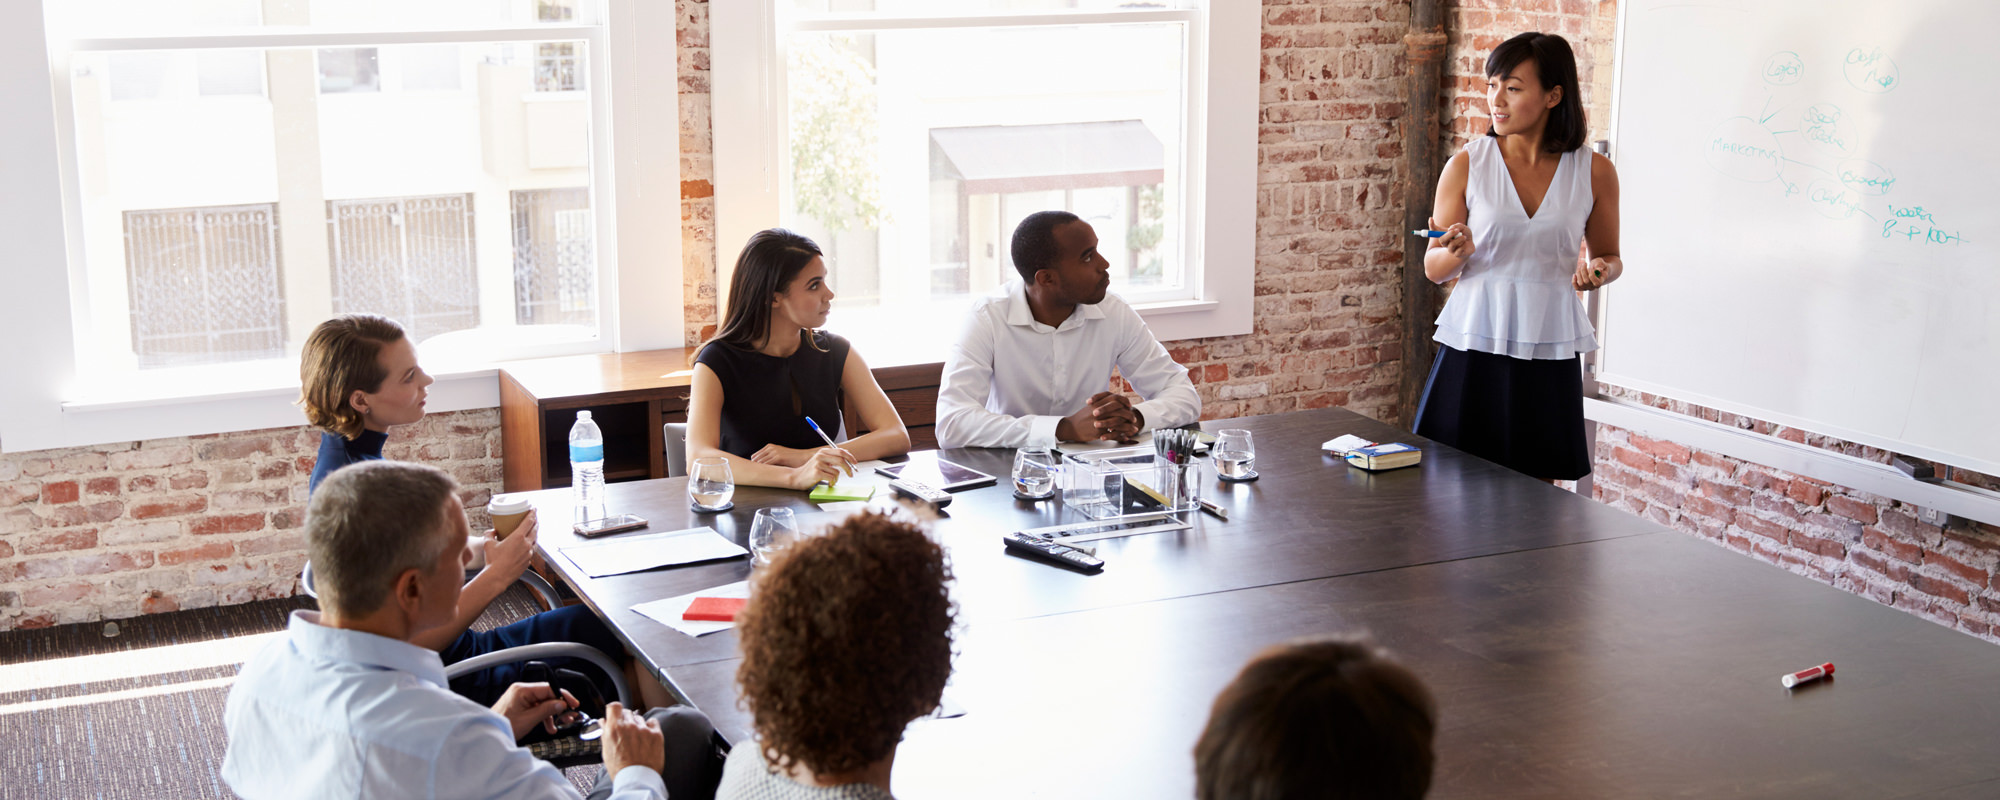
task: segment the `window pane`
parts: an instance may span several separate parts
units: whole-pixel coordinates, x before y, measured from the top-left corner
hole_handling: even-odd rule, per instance
[[[1111,266],[1115,292],[1177,297],[1189,292],[1183,267],[1182,122],[1185,117],[1185,27],[1179,23],[1146,24],[792,34],[787,42],[791,172],[785,224],[811,236],[828,250],[837,311],[846,326],[916,315],[948,327],[969,301],[1016,277],[1009,248],[1013,229],[1028,213],[1066,209],[1092,223]],[[1022,53],[1073,53],[1064,59],[1022,58]],[[893,306],[895,316],[858,311]]]
[[[517,191],[512,193],[516,321],[521,324],[594,324],[596,303],[593,224],[587,188],[576,188]]]
[[[161,99],[166,96],[167,81],[175,61],[174,54],[164,52],[146,51],[114,53],[108,54],[108,84],[111,99],[117,101]]]
[[[377,48],[337,48],[319,50],[319,88],[322,93],[376,92],[380,90],[378,52]]]
[[[278,357],[284,354],[283,306],[280,291],[275,205],[259,204],[242,206],[128,211],[123,214],[131,309],[131,343],[141,366],[154,367]]]
[[[388,48],[402,63],[402,90],[407,91],[454,91],[461,88],[463,67],[461,51],[459,45],[441,44],[437,45],[416,45]]]
[[[84,259],[79,264],[94,327],[87,355],[141,368],[293,356],[312,326],[334,312],[376,312],[402,321],[419,343],[442,335],[487,336],[490,329],[534,326],[508,342],[588,339],[598,333],[595,233],[591,207],[590,96],[586,91],[536,95],[535,42],[403,45],[379,49],[395,79],[372,82],[376,91],[322,93],[331,64],[357,64],[316,48],[246,49],[235,59],[208,59],[209,51],[168,52],[157,90],[119,90],[119,74],[144,74],[150,53],[78,53],[71,61]],[[219,103],[203,91],[257,88]],[[105,103],[119,94],[148,97],[148,102]],[[582,43],[564,42],[580,61],[588,56]],[[516,205],[523,196],[539,198],[526,213]],[[256,209],[255,227],[240,209]]]
[[[195,54],[198,89],[198,94],[206,96],[262,95],[264,79],[264,60],[260,51],[232,49],[199,51]]]
[[[479,326],[471,194],[363,200],[340,200],[328,202],[329,238],[332,266],[332,301],[334,313],[374,312],[396,319],[417,342],[442,334]]]
[[[792,0],[797,11],[803,14],[850,14],[875,12],[887,15],[927,16],[1085,11],[1146,11],[1193,8],[1197,6],[1196,0]]]
[[[305,26],[339,30],[385,31],[398,30],[458,30],[529,24],[598,24],[602,18],[599,0],[312,0],[275,3],[264,0],[62,0],[46,3],[50,27],[60,37],[143,35],[164,31],[209,32],[265,26]]]

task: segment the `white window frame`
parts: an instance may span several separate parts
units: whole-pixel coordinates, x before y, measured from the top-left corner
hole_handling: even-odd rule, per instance
[[[297,407],[297,364],[285,362],[193,368],[165,381],[146,376],[94,387],[79,367],[79,346],[91,340],[76,186],[68,53],[49,41],[40,1],[15,7],[16,23],[0,29],[0,109],[10,120],[0,131],[0,187],[0,241],[8,242],[0,304],[0,372],[0,453],[302,425]],[[280,28],[237,34],[82,40],[67,43],[74,51],[143,48],[321,47],[578,39],[590,42],[590,85],[608,88],[593,106],[591,121],[593,204],[597,230],[599,334],[594,340],[556,344],[496,345],[478,361],[430,364],[438,379],[429,391],[431,412],[493,407],[499,403],[494,360],[677,347],[684,343],[679,200],[679,132],[676,15],[672,4],[637,0],[606,0],[604,25],[538,24],[436,33],[308,32]]]
[[[1258,110],[1262,8],[1255,2],[1208,0],[1194,10],[1189,64],[1187,195],[1193,202],[1188,214],[1186,279],[1198,289],[1189,299],[1136,305],[1158,339],[1173,340],[1249,334],[1253,326]],[[1189,20],[1187,10],[1078,12],[967,16],[895,22],[826,20],[792,27],[781,18],[790,0],[738,0],[710,4],[712,84],[732,89],[712,94],[718,259],[718,308],[725,308],[735,254],[754,232],[781,224],[783,165],[788,164],[784,34],[797,30],[980,27],[999,21],[1046,24],[1176,22]],[[947,342],[936,343],[939,360]]]

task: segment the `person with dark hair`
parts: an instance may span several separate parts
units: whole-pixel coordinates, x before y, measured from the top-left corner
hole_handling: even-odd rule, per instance
[[[425,416],[426,389],[433,381],[418,363],[417,350],[396,321],[376,315],[347,314],[324,321],[313,329],[302,350],[300,403],[311,423],[324,431],[307,493],[315,496],[325,480],[352,465],[382,461],[390,427],[415,423]],[[512,535],[499,539],[490,530],[478,540],[469,567],[478,571],[464,587],[457,617],[447,624],[432,627],[414,636],[415,643],[438,651],[447,665],[498,649],[541,642],[576,642],[590,645],[615,659],[626,652],[614,633],[584,605],[560,607],[487,631],[473,631],[472,624],[530,565],[538,536],[537,520],[532,510]],[[521,673],[521,665],[505,665],[453,679],[451,688],[482,704],[492,704]],[[628,665],[627,673],[651,702],[672,697],[649,674]],[[611,685],[595,666],[572,659],[552,659],[548,666],[577,671],[600,687]],[[317,591],[327,565],[312,559],[307,571]]]
[[[1510,38],[1494,49],[1485,66],[1491,129],[1449,160],[1439,180],[1431,226],[1445,234],[1432,240],[1423,265],[1433,282],[1458,281],[1437,320],[1435,339],[1440,345],[1413,428],[1417,433],[1543,480],[1574,480],[1589,473],[1591,461],[1583,424],[1580,354],[1597,348],[1593,327],[1576,293],[1598,288],[1620,278],[1618,180],[1611,161],[1584,148],[1585,124],[1573,52],[1561,36],[1530,32]]]
[[[1316,637],[1279,644],[1256,656],[1216,698],[1207,724],[1194,750],[1198,800],[1415,800],[1427,794],[1434,767],[1435,702],[1420,680],[1370,645],[1344,638]]]
[[[742,656],[736,680],[758,738],[730,752],[717,795],[725,800],[885,800],[890,797],[892,763],[906,725],[938,708],[951,668],[955,607],[947,589],[952,577],[943,549],[914,524],[863,511],[824,534],[792,544],[754,575],[751,599],[736,621]]]
[[[1060,441],[1130,440],[1149,429],[1181,426],[1198,420],[1202,403],[1184,367],[1176,363],[1131,306],[1109,292],[1109,268],[1092,225],[1067,211],[1042,211],[1028,216],[1014,231],[1010,253],[1021,280],[974,304],[969,320],[947,356],[938,403],[936,433],[940,447],[1048,447]],[[1137,404],[1109,389],[1112,367],[1146,400]]]
[[[376,460],[343,469],[329,476],[310,501],[305,530],[310,557],[319,565],[321,611],[293,611],[287,632],[244,665],[229,693],[224,717],[229,743],[220,775],[243,798],[463,797],[468,798],[577,798],[579,793],[563,774],[516,744],[521,737],[574,721],[576,698],[545,683],[512,683],[488,707],[447,690],[440,656],[416,641],[425,631],[450,624],[457,614],[469,533],[455,480],[433,467]],[[712,797],[722,767],[708,718],[689,707],[656,709],[642,717],[613,702],[607,706],[602,737],[604,764],[591,797],[688,799]]]
[[[784,229],[769,229],[753,235],[738,258],[720,331],[700,349],[693,372],[687,418],[687,458],[727,457],[736,484],[806,490],[852,472],[856,462],[903,454],[911,447],[907,429],[866,363],[844,338],[822,330],[834,297],[822,251],[811,239]],[[852,403],[867,433],[828,447],[807,419],[832,438],[842,432],[843,402]]]

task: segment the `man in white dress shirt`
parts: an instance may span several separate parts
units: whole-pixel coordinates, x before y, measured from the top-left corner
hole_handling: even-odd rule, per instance
[[[453,620],[463,579],[469,531],[455,481],[437,468],[374,460],[341,469],[320,485],[310,502],[306,530],[322,611],[294,611],[288,631],[244,666],[227,700],[225,719],[229,742],[221,777],[243,798],[577,798],[580,794],[559,771],[515,743],[538,726],[548,731],[573,719],[574,698],[543,683],[512,685],[491,709],[449,691],[439,653],[409,643],[415,633]],[[602,737],[604,769],[591,796],[637,800],[671,798],[712,798],[720,767],[707,717],[684,707],[658,710],[644,717],[609,703]]]
[[[935,431],[940,447],[1024,447],[1107,439],[1130,440],[1146,430],[1179,426],[1198,420],[1202,403],[1183,366],[1176,364],[1133,309],[1109,291],[1109,262],[1099,251],[1094,227],[1067,211],[1043,211],[1029,216],[1015,230],[1010,253],[1023,280],[1006,284],[1001,294],[979,300],[945,363]],[[1113,365],[1145,400],[1137,404],[1108,389]]]

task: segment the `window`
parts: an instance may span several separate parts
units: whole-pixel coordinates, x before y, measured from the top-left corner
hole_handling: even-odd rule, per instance
[[[517,191],[512,194],[516,321],[520,324],[588,324],[595,314],[592,262],[593,240],[587,190],[580,188]]]
[[[679,228],[655,223],[677,213],[678,198],[638,187],[678,185],[674,13],[636,0],[433,0],[421,4],[304,0],[71,0],[27,5],[17,24],[0,29],[0,90],[14,124],[0,128],[0,179],[21,202],[59,214],[53,222],[36,213],[0,215],[0,232],[19,256],[8,277],[33,300],[0,297],[0,335],[44,343],[0,389],[0,443],[9,451],[296,424],[297,352],[310,328],[336,312],[369,311],[403,320],[441,381],[432,391],[434,411],[496,403],[492,360],[680,345],[680,280],[655,267],[680,260]],[[539,92],[536,53],[556,44],[568,76],[563,92]],[[633,100],[614,111],[605,100],[613,90]],[[516,214],[537,217],[517,236]]]
[[[471,194],[423,197],[328,201],[327,210],[332,270],[332,304],[334,313],[378,313],[396,320],[418,342],[441,334],[476,328],[479,324]]]
[[[266,203],[238,206],[128,211],[123,214],[131,308],[132,349],[144,367],[283,356],[284,310],[280,289],[275,205]]]
[[[944,342],[898,335],[912,328],[954,331],[971,301],[1018,277],[1009,252],[1013,228],[1036,210],[1066,209],[1091,223],[1112,266],[1113,291],[1142,308],[1162,338],[1248,333],[1253,242],[1258,13],[1255,5],[1173,0],[1140,4],[1099,0],[763,0],[711,11],[716,84],[748,87],[714,97],[719,263],[733,263],[733,250],[758,229],[780,224],[811,236],[826,250],[837,301],[829,326],[869,347],[904,350],[909,358],[941,357]],[[782,102],[756,102],[759,85]]]

